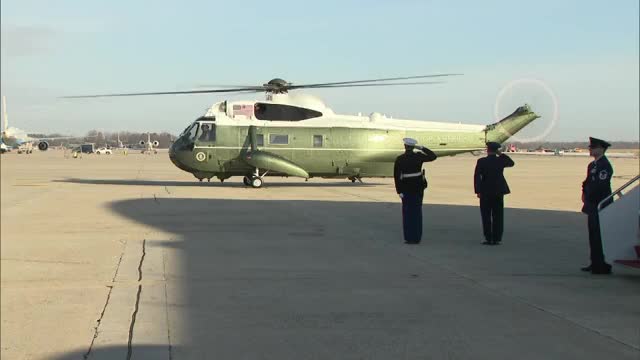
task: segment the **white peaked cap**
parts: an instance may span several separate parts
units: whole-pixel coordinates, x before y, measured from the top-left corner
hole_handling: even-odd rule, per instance
[[[415,139],[411,138],[404,138],[403,141],[405,145],[412,146],[416,146],[418,142]]]

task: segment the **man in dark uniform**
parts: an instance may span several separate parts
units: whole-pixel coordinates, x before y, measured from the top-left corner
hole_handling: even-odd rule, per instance
[[[396,190],[402,201],[403,227],[404,240],[406,244],[416,244],[420,243],[422,235],[422,203],[425,190],[427,186],[426,178],[422,169],[422,163],[434,161],[437,157],[435,153],[423,146],[418,146],[416,139],[404,138],[405,153],[397,157],[394,166],[394,177]],[[418,152],[413,151],[418,148]]]
[[[612,193],[611,188],[611,179],[613,175],[613,169],[605,154],[606,149],[611,145],[608,142],[595,138],[590,137],[590,154],[595,160],[588,165],[587,176],[582,185],[582,199],[583,203],[582,212],[588,215],[588,222],[589,240],[591,264],[580,270],[590,272],[593,274],[611,274],[611,265],[605,262],[602,246],[598,209],[598,204]],[[611,203],[613,199],[602,205],[605,206]]]
[[[501,144],[494,142],[487,142],[487,156],[483,158],[478,159],[475,169],[474,176],[474,190],[480,200],[480,206],[483,229],[485,240],[484,245],[497,245],[501,242],[503,231],[504,195],[509,194],[510,190],[503,174],[504,168],[513,167],[514,163],[512,159],[499,151]]]

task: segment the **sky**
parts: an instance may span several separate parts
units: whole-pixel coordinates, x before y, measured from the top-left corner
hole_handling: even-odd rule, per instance
[[[277,76],[297,84],[443,73],[463,73],[442,84],[404,87],[331,89],[306,91],[323,99],[334,112],[347,114],[379,112],[397,118],[482,124],[495,122],[526,102],[542,117],[520,134],[519,140],[580,141],[592,136],[614,141],[637,141],[639,137],[639,0],[593,1],[564,0],[512,1],[485,0],[413,1],[214,1],[137,1],[3,0],[1,4],[1,93],[6,96],[10,125],[32,132],[81,135],[94,128],[103,131],[166,131],[177,134],[212,104],[222,100],[263,99],[265,95],[192,95],[89,99],[60,99],[59,96],[104,93],[188,90],[207,84],[260,85]]]

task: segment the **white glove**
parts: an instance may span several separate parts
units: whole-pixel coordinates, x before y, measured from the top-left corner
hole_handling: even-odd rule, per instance
[[[404,196],[404,194],[400,193],[399,196],[402,200]]]

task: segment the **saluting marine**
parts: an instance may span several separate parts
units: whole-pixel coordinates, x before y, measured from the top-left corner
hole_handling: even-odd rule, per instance
[[[394,176],[396,191],[399,195],[402,201],[403,230],[404,238],[406,244],[416,244],[420,243],[422,235],[422,203],[427,183],[424,171],[422,168],[422,163],[434,161],[437,157],[435,153],[425,147],[417,145],[417,140],[410,138],[403,139],[405,147],[405,153],[396,158],[394,166]],[[415,149],[420,150],[415,153]]]
[[[514,163],[512,159],[499,151],[501,144],[494,142],[487,142],[487,156],[483,158],[478,159],[475,169],[474,176],[474,190],[480,200],[480,206],[483,229],[485,240],[484,245],[499,245],[502,239],[504,223],[504,195],[509,194],[510,190],[503,173],[504,168],[513,167]]]
[[[605,154],[606,149],[612,144],[600,139],[590,137],[590,144],[589,146],[590,154],[595,160],[588,165],[587,175],[582,185],[582,199],[583,203],[582,212],[588,215],[588,223],[590,254],[591,264],[580,270],[590,272],[593,274],[611,274],[611,265],[605,262],[602,246],[598,209],[598,204],[606,198],[612,193],[611,186],[611,179],[613,175],[613,169]],[[603,205],[605,206],[611,203],[612,199]]]

